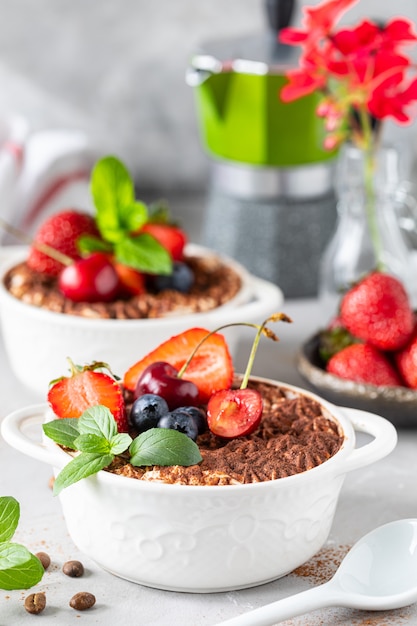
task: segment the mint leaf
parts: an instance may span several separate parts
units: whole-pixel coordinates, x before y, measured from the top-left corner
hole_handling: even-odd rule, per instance
[[[114,458],[114,454],[100,454],[83,452],[77,456],[62,469],[55,480],[53,490],[54,495],[58,495],[63,489],[77,482],[82,479],[94,474],[111,464]]]
[[[93,252],[112,252],[112,245],[105,241],[97,237],[90,235],[85,234],[80,236],[77,240],[77,247],[81,255],[87,255]]]
[[[117,455],[122,453],[126,451],[129,447],[132,442],[132,438],[126,433],[119,433],[113,437],[110,443],[110,450],[112,454]]]
[[[43,424],[43,431],[48,437],[58,444],[69,448],[75,450],[76,448],[74,441],[79,435],[79,428],[78,430],[79,420],[76,418],[63,418],[61,419],[57,419]]]
[[[44,573],[44,569],[39,559],[28,551],[25,547],[18,544],[5,542],[7,543],[0,544],[0,588],[6,590],[23,589],[27,589],[38,583],[42,578]]]
[[[1,543],[0,544],[0,569],[6,569],[14,567],[23,564],[29,560],[31,555],[27,548],[19,544],[6,541]]]
[[[92,434],[110,441],[117,433],[117,426],[114,418],[110,410],[103,405],[96,405],[88,409],[78,418],[79,422],[79,434],[84,435]]]
[[[119,262],[132,267],[137,270],[143,272],[157,274],[166,274],[168,275],[172,273],[172,259],[168,251],[148,233],[143,233],[134,237],[126,237],[121,239],[115,243],[114,250],[116,258]]]
[[[18,524],[20,513],[20,505],[12,496],[4,496],[0,498],[0,542],[8,541],[12,538]]]
[[[147,206],[142,202],[136,201],[119,207],[119,219],[123,229],[129,233],[139,230],[148,220],[148,211]]]
[[[101,234],[105,240],[115,243],[127,232],[140,228],[147,220],[147,207],[142,203],[136,201],[133,181],[124,164],[115,157],[109,156],[98,161],[93,169],[91,177],[91,189],[96,211],[96,221]]]
[[[189,466],[201,462],[202,458],[198,447],[195,442],[183,433],[172,429],[152,428],[139,435],[132,443],[129,449],[131,457],[130,461],[132,465],[138,466],[159,465],[163,466],[176,465]]]
[[[111,454],[111,448],[110,444],[108,440],[95,434],[83,434],[76,438],[75,443],[76,449],[82,452],[85,452],[97,454]]]
[[[41,579],[44,573],[44,569],[38,558],[33,555],[23,546],[9,541],[15,532],[19,520],[20,512],[20,504],[12,497],[8,496],[0,497],[0,588],[5,590],[20,589],[26,589],[38,583]]]

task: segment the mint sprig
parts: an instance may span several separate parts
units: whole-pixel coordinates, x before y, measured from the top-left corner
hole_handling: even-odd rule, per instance
[[[129,172],[123,163],[114,156],[108,156],[99,160],[94,166],[91,176],[91,191],[96,211],[96,222],[102,239],[91,236],[81,236],[77,242],[81,253],[85,254],[97,251],[104,251],[111,252],[119,262],[134,268],[139,271],[157,274],[172,274],[172,258],[166,249],[152,236],[144,233],[138,234],[141,228],[149,221],[154,212],[148,208],[146,204],[136,199],[134,184]],[[167,215],[163,219],[167,222]]]
[[[130,461],[133,466],[142,466],[159,465],[163,466],[176,465],[188,466],[198,464],[202,459],[199,449],[193,440],[183,433],[172,429],[156,428],[152,428],[139,435],[132,443],[129,449],[131,456]]]
[[[130,463],[135,466],[162,465],[180,465],[187,466],[199,463],[202,459],[198,446],[185,434],[172,430],[155,428],[141,434],[133,440],[127,433],[118,433],[116,423],[110,410],[106,406],[98,405],[88,409],[78,418],[57,419],[43,425],[44,433],[58,444],[79,452],[58,474],[54,483],[53,491],[56,496],[65,488],[109,466],[113,461],[116,455],[120,455],[128,451],[130,455]]]
[[[10,542],[13,536],[17,527],[20,516],[20,506],[16,499],[10,496],[4,496],[0,498],[0,588],[5,590],[24,589],[30,588],[39,582],[44,574],[44,569],[39,559],[21,544]]]

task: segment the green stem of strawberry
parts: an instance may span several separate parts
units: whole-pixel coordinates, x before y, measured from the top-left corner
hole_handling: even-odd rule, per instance
[[[200,347],[210,336],[226,328],[237,326],[244,326],[257,329],[257,332],[249,359],[250,367],[249,366],[249,362],[242,384],[243,386],[244,382],[246,387],[255,356],[256,350],[260,340],[261,335],[264,334],[269,338],[275,341],[279,341],[279,338],[271,330],[266,327],[266,324],[270,322],[283,321],[290,323],[293,321],[284,313],[274,313],[261,324],[258,324],[246,322],[236,322],[223,325],[210,332],[200,340],[184,364],[178,372],[177,377],[181,378]]]
[[[106,369],[109,373],[117,382],[120,378],[114,374],[111,370],[109,365],[105,362],[93,361],[92,363],[84,365],[78,365],[74,363],[70,357],[66,358],[69,368],[70,373],[69,378],[86,371],[94,371],[98,369],[102,370]],[[68,378],[68,376],[62,376],[57,379],[52,380],[48,385],[52,386],[64,378]]]
[[[60,252],[49,245],[33,240],[21,230],[11,225],[1,218],[0,219],[0,226],[9,234],[26,244],[31,245],[36,249],[66,266],[70,265],[74,262],[72,258]]]

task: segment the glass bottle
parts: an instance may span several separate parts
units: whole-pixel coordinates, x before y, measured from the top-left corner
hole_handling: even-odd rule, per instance
[[[414,278],[412,249],[400,226],[400,206],[404,207],[409,199],[404,186],[400,182],[398,168],[398,152],[393,148],[381,148],[377,153],[373,179],[373,197],[374,235],[371,239],[370,219],[367,210],[367,186],[365,182],[365,160],[363,151],[353,146],[345,146],[340,156],[336,174],[336,184],[338,219],[336,229],[321,258],[319,270],[319,296],[323,306],[330,312],[336,313],[342,294],[365,274],[376,268],[394,275],[401,280],[407,290],[413,305],[417,306],[417,274]]]

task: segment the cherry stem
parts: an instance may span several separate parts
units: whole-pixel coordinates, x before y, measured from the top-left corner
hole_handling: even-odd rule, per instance
[[[27,244],[31,245],[39,251],[43,253],[66,266],[71,265],[74,261],[72,258],[62,253],[49,245],[33,240],[24,232],[8,223],[0,217],[0,226],[9,234],[15,237],[19,240]]]
[[[257,347],[259,343],[261,334],[264,333],[269,338],[275,341],[279,341],[279,339],[273,332],[266,328],[266,324],[270,322],[283,321],[291,323],[292,321],[285,313],[274,313],[261,324],[258,324],[246,322],[236,322],[223,325],[210,332],[199,341],[184,364],[178,372],[177,377],[181,378],[198,350],[205,341],[211,336],[226,328],[237,326],[244,326],[257,329],[257,333],[254,342],[249,359],[248,366],[245,373],[241,388],[245,388],[247,384],[254,359]]]
[[[247,386],[254,361],[256,352],[258,347],[261,336],[263,332],[269,330],[264,327],[269,322],[283,321],[291,323],[292,321],[288,316],[282,313],[275,313],[265,320],[261,325],[257,326],[258,330],[255,336],[245,372],[239,389],[245,389]],[[267,336],[271,338],[276,336],[267,331]]]

